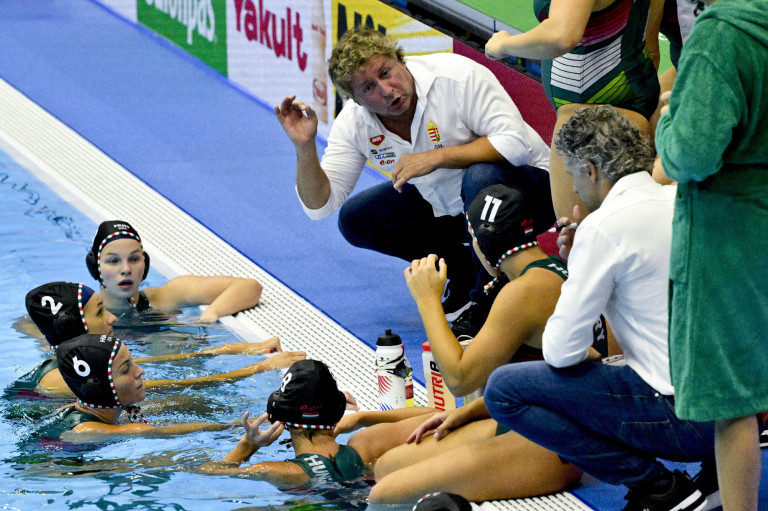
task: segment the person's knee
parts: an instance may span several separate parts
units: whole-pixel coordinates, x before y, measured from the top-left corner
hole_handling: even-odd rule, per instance
[[[369,503],[378,504],[389,504],[393,503],[393,498],[397,493],[397,489],[392,487],[389,480],[385,478],[381,480],[377,479],[377,483],[372,487],[368,497]]]
[[[579,110],[584,108],[588,108],[592,105],[587,104],[575,103],[570,103],[559,106],[556,113],[557,119],[555,134],[556,135],[559,130],[558,128],[574,115]]]
[[[635,111],[618,107],[616,107],[616,111],[626,118],[645,135],[652,135],[653,129],[648,119],[643,115]]]
[[[357,247],[361,247],[365,248],[364,235],[366,231],[361,223],[361,217],[359,209],[356,202],[352,201],[347,201],[340,207],[338,218],[338,228],[344,239],[352,245]]]
[[[489,186],[503,182],[502,175],[503,169],[500,165],[484,163],[477,163],[468,167],[462,178],[461,194],[466,208],[481,190]]]
[[[500,377],[495,370],[489,377],[486,386],[483,397],[485,402],[486,407],[491,416],[498,421],[497,417],[499,412],[503,407],[502,403],[506,401],[505,396],[500,391],[500,382],[503,381],[503,377]]]
[[[377,481],[381,480],[385,477],[399,468],[396,463],[393,462],[393,456],[391,450],[380,457],[376,462],[374,469],[374,476]]]
[[[487,408],[492,417],[498,421],[498,417],[502,415],[506,416],[514,412],[517,408],[523,404],[518,398],[514,390],[516,386],[512,383],[515,379],[508,369],[515,369],[510,366],[502,366],[492,372],[488,379],[484,395],[484,400]]]

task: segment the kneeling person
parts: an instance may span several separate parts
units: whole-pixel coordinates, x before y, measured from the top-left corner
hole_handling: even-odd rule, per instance
[[[483,398],[488,410],[498,422],[556,453],[594,477],[610,484],[625,484],[629,489],[627,511],[640,509],[692,511],[704,503],[704,495],[682,471],[670,472],[656,457],[681,462],[707,461],[713,459],[713,423],[680,420],[674,413],[674,392],[669,371],[667,307],[674,187],[662,187],[652,179],[653,152],[646,138],[612,107],[602,106],[580,110],[562,128],[555,141],[578,193],[591,212],[573,231],[564,228],[558,241],[573,240],[568,261],[569,275],[541,339],[545,361],[506,365],[492,372]],[[619,366],[596,363],[588,359],[593,323],[603,312],[625,357],[626,365]],[[560,219],[560,224],[568,225],[571,219]]]

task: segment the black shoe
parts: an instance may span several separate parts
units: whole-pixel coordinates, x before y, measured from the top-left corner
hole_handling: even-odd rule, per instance
[[[669,490],[661,494],[655,494],[631,490],[625,498],[628,502],[623,511],[700,511],[705,507],[706,501],[701,492],[686,473],[676,470],[672,474],[672,484]]]
[[[700,471],[693,479],[694,485],[700,490],[706,501],[706,505],[700,511],[706,511],[720,507],[722,504],[722,500],[718,484],[715,460],[714,459],[702,462]]]
[[[760,434],[759,438],[760,442],[760,448],[764,448],[768,447],[768,429],[764,429]]]
[[[456,320],[463,312],[469,308],[472,303],[469,298],[469,292],[471,288],[463,286],[454,285],[451,280],[446,287],[447,298],[442,303],[445,316],[447,321],[451,322]]]
[[[452,323],[451,329],[454,335],[461,341],[467,341],[473,339],[486,321],[490,308],[478,303],[472,302],[470,306]]]

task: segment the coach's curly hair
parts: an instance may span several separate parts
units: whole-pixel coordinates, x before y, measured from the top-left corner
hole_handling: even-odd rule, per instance
[[[593,164],[604,177],[614,183],[624,176],[642,171],[652,173],[654,161],[654,152],[650,144],[649,137],[643,134],[623,116],[608,104],[581,109],[563,125],[555,140],[556,150],[563,158],[568,166],[575,168],[585,173],[589,163]]]
[[[346,32],[339,41],[333,50],[328,64],[330,77],[339,94],[345,99],[354,98],[351,88],[351,81],[354,74],[363,69],[365,64],[372,56],[381,55],[404,62],[405,57],[403,49],[397,45],[396,41],[376,30],[364,28]]]

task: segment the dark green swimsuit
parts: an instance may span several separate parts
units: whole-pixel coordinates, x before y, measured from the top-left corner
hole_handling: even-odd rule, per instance
[[[57,439],[60,438],[61,434],[72,429],[81,423],[90,422],[104,422],[96,416],[78,411],[73,405],[62,409],[47,418],[43,419],[44,424],[35,431],[34,435],[41,438]]]
[[[524,275],[530,268],[542,268],[554,272],[566,280],[568,276],[567,263],[557,255],[553,254],[547,258],[534,261],[525,267],[520,274],[520,276]]]
[[[364,474],[366,467],[359,455],[354,449],[346,445],[341,445],[336,455],[332,457],[327,457],[317,454],[302,454],[289,461],[300,466],[310,478],[310,485],[322,487],[332,482],[339,483],[353,481],[360,478]]]
[[[54,370],[58,369],[58,363],[56,359],[48,359],[37,366],[32,370],[18,379],[11,387],[11,389],[18,392],[27,391],[34,391],[34,390],[46,374]]]
[[[139,312],[144,312],[150,308],[150,304],[148,299],[142,290],[139,293],[139,297],[135,305],[135,309]]]

